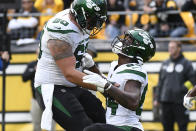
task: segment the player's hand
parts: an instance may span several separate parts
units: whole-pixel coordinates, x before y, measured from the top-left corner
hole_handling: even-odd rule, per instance
[[[109,81],[105,79],[101,76],[88,70],[84,70],[85,73],[89,75],[84,76],[83,78],[83,82],[86,83],[94,85],[97,87],[97,91],[102,92],[100,93],[104,93],[105,90],[109,90],[110,89],[112,85]]]
[[[184,96],[184,100],[183,105],[188,109],[192,108],[193,104],[192,102],[194,99],[194,97],[188,97],[187,94]]]
[[[87,53],[86,52],[83,56],[82,61],[81,59],[82,63],[82,66],[88,68],[92,67],[93,65],[94,67],[94,63],[95,64],[93,59],[91,55]]]

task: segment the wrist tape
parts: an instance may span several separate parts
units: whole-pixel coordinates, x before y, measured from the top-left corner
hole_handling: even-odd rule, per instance
[[[108,91],[112,86],[113,85],[109,82],[107,82],[104,88],[105,91]]]

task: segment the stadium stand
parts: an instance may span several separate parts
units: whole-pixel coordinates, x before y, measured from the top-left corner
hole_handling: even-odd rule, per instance
[[[184,22],[188,29],[188,33],[184,36],[187,37],[196,37],[195,30],[194,31],[195,27],[195,24],[193,16],[191,12],[181,12],[180,15],[182,18]]]

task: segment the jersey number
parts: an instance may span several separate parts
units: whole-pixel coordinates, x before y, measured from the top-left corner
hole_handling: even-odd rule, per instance
[[[81,60],[83,56],[83,54],[84,54],[87,47],[83,44],[80,45],[79,44],[74,53],[74,55],[76,59],[76,68],[79,68],[81,65]]]
[[[107,106],[111,108],[111,115],[116,115],[116,111],[118,107],[118,103],[114,102],[116,101],[110,98],[108,98],[107,102]]]
[[[59,23],[65,26],[67,26],[69,23],[64,20],[57,18],[52,22],[55,23]]]
[[[151,41],[148,36],[148,34],[144,32],[140,32],[139,35],[143,37],[143,41],[147,46],[149,44],[151,48],[155,48],[154,47]]]

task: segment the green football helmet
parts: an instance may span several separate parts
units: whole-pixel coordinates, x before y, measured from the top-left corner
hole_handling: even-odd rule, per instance
[[[71,5],[71,11],[74,15],[76,19],[76,20],[82,29],[88,34],[92,36],[93,36],[98,33],[101,29],[102,28],[102,24],[106,21],[107,11],[107,5],[105,0],[74,0]]]
[[[132,29],[134,30],[129,30],[125,32],[124,38],[122,39],[118,37],[114,38],[114,39],[111,44],[112,46],[112,51],[117,54],[121,54],[130,58],[136,59],[138,62],[142,62],[142,63],[150,60],[155,54],[156,49],[156,45],[154,40],[152,36],[148,33],[145,31],[141,29]]]

